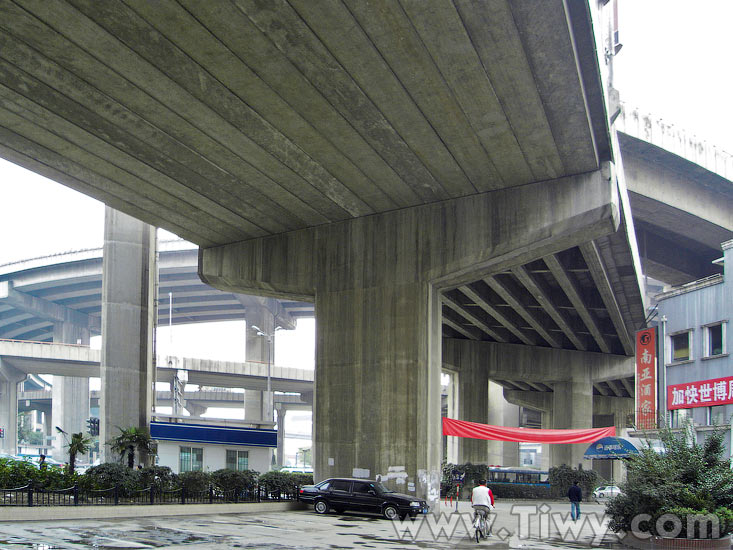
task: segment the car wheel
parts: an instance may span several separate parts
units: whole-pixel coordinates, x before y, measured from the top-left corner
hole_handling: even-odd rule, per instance
[[[321,514],[325,514],[328,512],[329,508],[328,504],[323,500],[317,500],[314,504],[314,509],[316,513]]]
[[[598,497],[600,498],[604,498],[604,493],[599,493]]]
[[[383,510],[383,516],[387,519],[389,520],[393,520],[397,518],[399,514],[397,509],[395,506],[391,505],[387,505]]]

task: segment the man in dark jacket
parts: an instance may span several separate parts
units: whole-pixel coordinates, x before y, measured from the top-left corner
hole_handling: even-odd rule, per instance
[[[571,486],[568,492],[568,497],[571,503],[571,516],[574,522],[580,517],[580,503],[582,500],[582,490],[578,485],[578,481],[574,481],[573,486]]]

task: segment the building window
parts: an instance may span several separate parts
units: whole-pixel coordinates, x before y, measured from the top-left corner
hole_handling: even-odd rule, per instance
[[[686,361],[691,359],[690,338],[691,331],[686,331],[681,333],[670,335],[671,345],[671,358],[672,362]]]
[[[704,353],[706,357],[721,355],[725,353],[724,345],[725,339],[725,323],[718,323],[704,327],[705,331],[705,340]]]
[[[179,471],[180,473],[192,471],[203,471],[203,448],[185,447],[180,447],[180,458]]]
[[[670,411],[670,428],[679,428],[684,426],[686,421],[692,418],[691,409],[677,409]]]
[[[726,418],[725,413],[726,405],[722,405],[720,406],[713,406],[707,408],[708,415],[707,416],[707,425],[713,425],[720,426],[726,424],[728,419]]]
[[[248,470],[248,451],[238,450],[226,450],[226,468],[231,470],[240,471]]]

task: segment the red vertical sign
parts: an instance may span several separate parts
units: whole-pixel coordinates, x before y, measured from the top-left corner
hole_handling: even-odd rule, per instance
[[[656,414],[657,404],[656,387],[657,383],[656,370],[657,357],[656,348],[656,328],[649,328],[636,332],[636,429],[651,429],[656,428]]]

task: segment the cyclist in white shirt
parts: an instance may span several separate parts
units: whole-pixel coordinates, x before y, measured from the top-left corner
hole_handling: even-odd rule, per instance
[[[474,520],[480,513],[486,521],[488,518],[489,511],[494,508],[494,497],[492,491],[486,485],[486,480],[481,479],[478,486],[473,489],[471,499],[472,506],[474,510]],[[488,536],[491,536],[490,529],[490,525]]]

